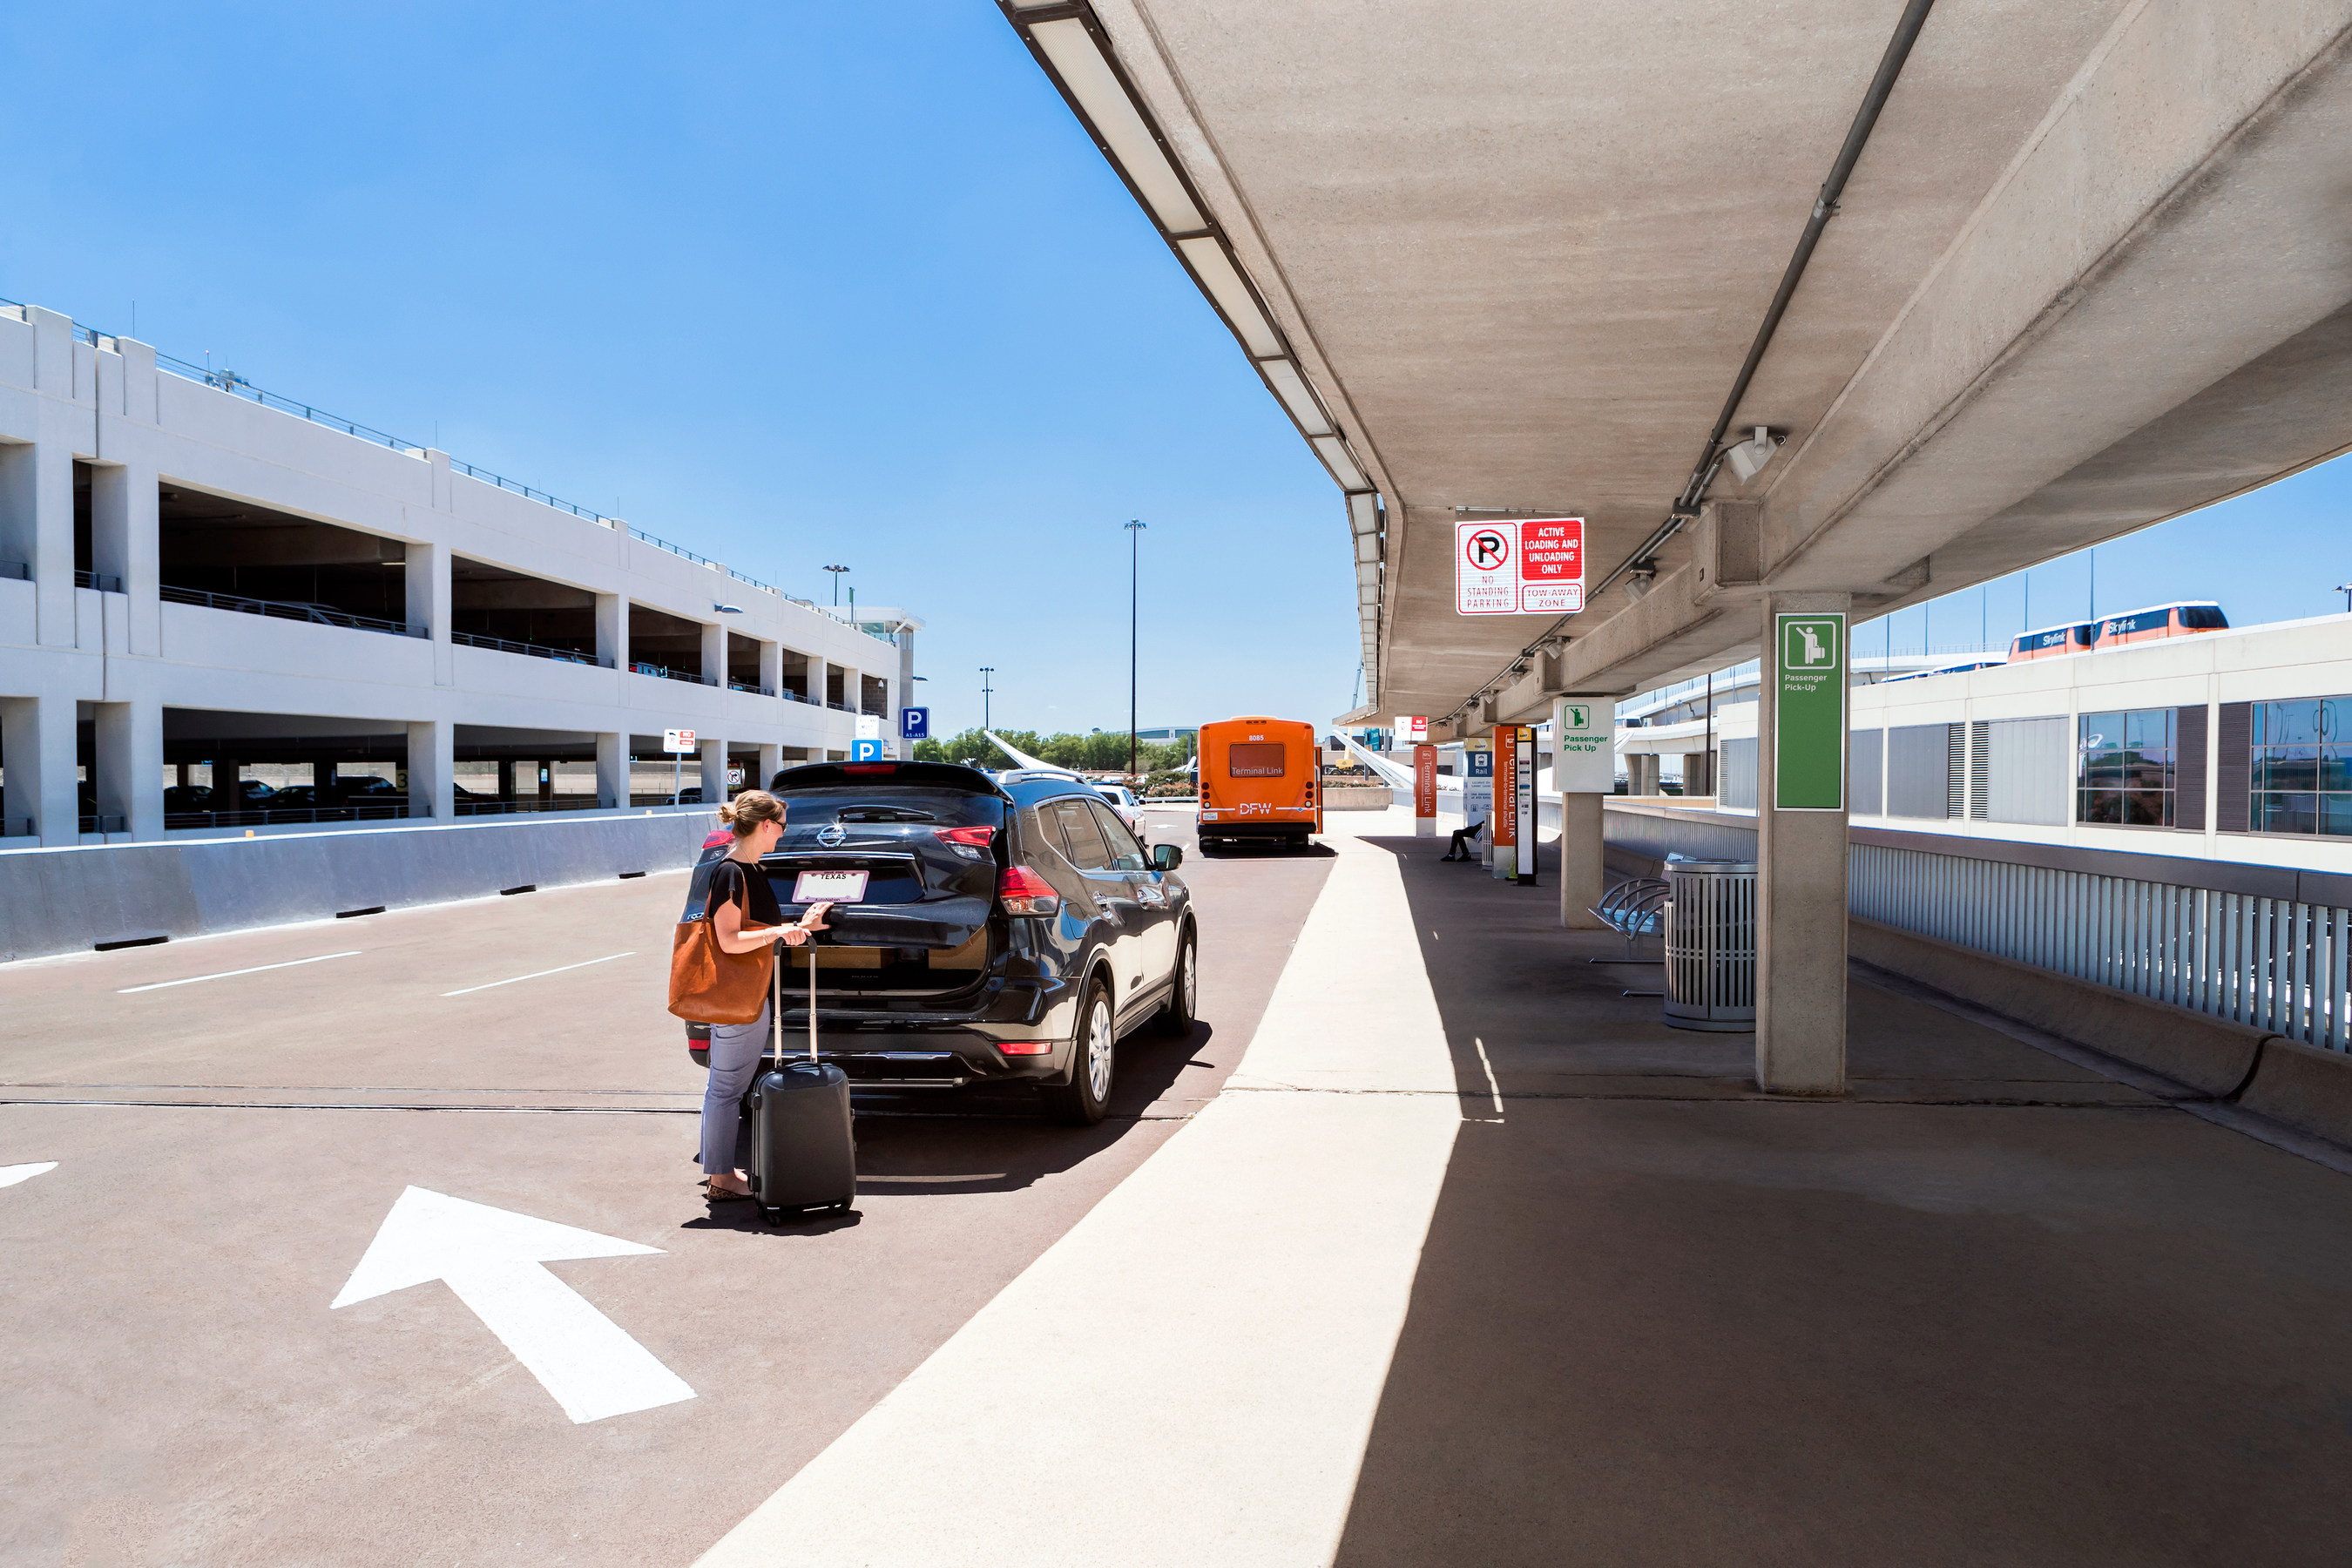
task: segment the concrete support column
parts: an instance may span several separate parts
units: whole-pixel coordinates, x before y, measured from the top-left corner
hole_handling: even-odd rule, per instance
[[[409,806],[412,816],[429,816],[443,823],[454,820],[454,724],[446,720],[411,721],[406,725]]]
[[[703,804],[713,806],[730,798],[726,776],[728,761],[726,742],[722,738],[698,734],[700,785]]]
[[[1653,795],[1657,793],[1660,774],[1659,762],[1656,754],[1627,753],[1628,792],[1633,795]]]
[[[1778,789],[1781,724],[1777,616],[1793,614],[1847,615],[1852,598],[1845,594],[1801,593],[1768,596],[1761,608],[1762,664],[1759,709],[1759,843],[1757,1081],[1766,1092],[1831,1096],[1845,1092],[1848,886],[1848,815],[1844,809],[1783,809]],[[1849,659],[1843,645],[1835,650],[1840,693]],[[1841,760],[1847,745],[1842,723],[1834,742]]]
[[[772,641],[761,641],[759,645],[759,666],[758,683],[769,692],[781,695],[783,689],[782,645]]]
[[[1570,930],[1601,930],[1601,922],[1591,912],[1604,894],[1603,838],[1603,795],[1573,792],[1560,795],[1559,881],[1561,925]]]
[[[814,653],[805,656],[807,699],[810,703],[822,709],[827,700],[829,676],[828,660]]]
[[[594,603],[595,652],[599,660],[607,661],[614,670],[625,671],[629,663],[628,610],[630,603],[625,595],[595,595]]]
[[[133,840],[156,841],[163,837],[163,721],[160,703],[123,701],[94,703],[96,811],[101,816],[121,816]]]
[[[153,657],[160,650],[158,479],[151,464],[110,464],[92,467],[93,570],[121,579],[129,611],[128,651],[135,656]]]
[[[601,804],[608,807],[626,808],[630,804],[629,734],[616,732],[599,732],[596,736],[597,790]]]
[[[782,744],[767,743],[760,746],[758,753],[757,775],[752,786],[765,790],[774,776],[783,767]]]
[[[0,698],[0,753],[5,753],[5,794],[0,804],[8,837],[24,836],[28,820],[45,847],[72,846],[79,842],[76,704],[68,699]]]
[[[427,626],[434,650],[435,682],[441,687],[455,684],[450,637],[451,574],[450,552],[443,545],[410,540],[404,543],[405,612],[408,622]]]
[[[703,624],[700,629],[700,672],[705,681],[724,689],[728,679],[728,630],[725,624]]]
[[[36,640],[39,645],[71,647],[77,644],[73,454],[65,439],[37,441],[31,446],[25,479],[32,511],[31,564],[36,592]]]

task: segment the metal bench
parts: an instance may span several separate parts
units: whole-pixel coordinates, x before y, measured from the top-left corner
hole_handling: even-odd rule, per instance
[[[1613,887],[1590,912],[1620,935],[1626,942],[1626,957],[1617,960],[1590,959],[1591,963],[1663,963],[1663,959],[1642,959],[1637,956],[1639,939],[1644,935],[1663,935],[1664,909],[1669,895],[1669,884],[1661,879],[1631,879]]]

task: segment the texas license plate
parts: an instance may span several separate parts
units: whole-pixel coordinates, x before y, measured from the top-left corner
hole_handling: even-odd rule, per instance
[[[791,902],[803,904],[820,901],[855,903],[863,900],[870,872],[861,870],[805,870],[798,873]]]

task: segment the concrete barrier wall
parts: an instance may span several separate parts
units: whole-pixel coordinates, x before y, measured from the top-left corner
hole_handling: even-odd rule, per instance
[[[689,865],[716,819],[706,812],[635,816],[553,816],[476,822],[441,827],[21,851],[0,856],[0,961],[89,950],[100,943],[158,936],[179,938],[315,919],[376,906],[394,909],[490,895],[519,886],[559,887]]]

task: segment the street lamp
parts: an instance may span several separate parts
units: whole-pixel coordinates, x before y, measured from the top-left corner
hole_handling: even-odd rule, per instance
[[[2337,591],[2342,592],[2347,595],[2347,601],[2346,608],[2347,614],[2352,614],[2352,584],[2337,584]]]
[[[993,674],[993,667],[981,667],[980,672],[983,677],[982,689],[983,697],[983,731],[992,729],[992,717],[990,702],[992,689],[989,678]]]
[[[1132,519],[1124,528],[1130,533],[1131,552],[1130,635],[1130,752],[1129,773],[1131,778],[1136,773],[1138,746],[1137,677],[1139,616],[1139,533],[1147,525]]]
[[[845,565],[829,564],[822,568],[834,575],[834,592],[833,602],[835,608],[840,605],[841,575],[851,569]]]

